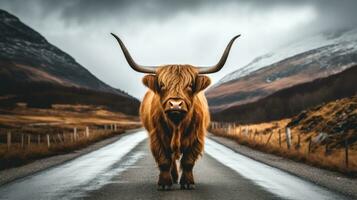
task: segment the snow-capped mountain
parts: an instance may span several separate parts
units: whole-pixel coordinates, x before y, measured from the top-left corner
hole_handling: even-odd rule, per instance
[[[257,58],[247,65],[227,75],[223,78],[214,86],[207,91],[207,97],[212,111],[219,111],[234,105],[239,105],[255,101],[282,89],[298,84],[314,80],[314,79],[328,76],[338,73],[352,66],[357,63],[357,29],[351,30],[338,31],[333,33],[324,33],[309,37],[283,47],[277,50]]]
[[[287,58],[300,54],[311,50],[331,45],[336,45],[334,52],[339,50],[339,48],[342,50],[346,49],[345,53],[349,53],[351,51],[356,51],[357,47],[357,28],[352,30],[343,30],[334,32],[326,33],[319,34],[302,40],[289,45],[283,47],[267,54],[257,57],[244,67],[240,68],[233,72],[225,76],[214,85],[217,86],[232,80],[236,80],[242,77],[246,76],[255,71],[264,67],[271,65],[280,61]]]

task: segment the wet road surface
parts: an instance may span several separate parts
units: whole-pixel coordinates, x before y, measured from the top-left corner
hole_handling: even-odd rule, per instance
[[[146,134],[143,130],[136,133],[124,136],[116,142],[93,152],[58,166],[0,187],[0,199],[345,199],[345,197],[279,170],[258,162],[234,152],[228,148],[211,140],[207,139],[205,147],[206,151],[203,157],[197,162],[194,171],[196,190],[180,190],[179,185],[175,185],[171,191],[158,191],[156,186],[158,171],[149,149]]]

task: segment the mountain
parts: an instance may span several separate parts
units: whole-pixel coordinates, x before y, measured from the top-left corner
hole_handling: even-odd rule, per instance
[[[14,79],[24,81],[44,81],[68,86],[72,86],[96,90],[106,92],[114,93],[125,96],[129,96],[120,90],[114,89],[97,78],[86,69],[75,61],[72,57],[51,44],[40,34],[23,23],[16,17],[3,10],[0,10],[0,55],[1,67],[6,69],[7,73],[21,73],[23,76],[12,76]]]
[[[237,122],[241,124],[245,124],[265,122],[292,117],[302,111],[321,104],[343,98],[350,97],[357,94],[357,81],[356,77],[357,71],[357,64],[339,73],[326,77],[316,79],[312,81],[299,84],[286,88],[280,90],[256,101],[240,105],[233,106],[218,112],[212,113],[212,119],[215,121],[224,121]]]
[[[256,58],[249,64],[225,76],[215,85],[206,92],[211,111],[218,112],[233,106],[241,105],[254,102],[285,88],[335,74],[343,71],[357,63],[357,29],[353,29],[319,34],[288,45],[275,51]]]
[[[46,105],[53,103],[85,103],[110,105],[115,107],[115,102],[123,106],[122,108],[116,106],[120,110],[129,109],[125,106],[130,106],[130,113],[134,115],[139,105],[139,101],[121,90],[113,88],[100,80],[78,63],[69,55],[48,42],[43,36],[23,23],[16,17],[3,10],[0,10],[0,81],[0,99],[4,105],[4,98],[7,104],[10,102],[21,101],[40,106],[46,101]],[[45,93],[51,97],[44,96]]]

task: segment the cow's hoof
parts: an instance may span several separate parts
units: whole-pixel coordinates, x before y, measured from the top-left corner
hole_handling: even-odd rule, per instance
[[[187,171],[189,172],[185,171],[187,172],[184,171],[182,174],[180,181],[181,189],[187,189],[189,190],[194,189],[194,180],[193,176],[192,171]]]
[[[178,178],[176,178],[173,180],[173,184],[178,184]]]
[[[172,185],[158,185],[158,190],[161,191],[167,191],[172,189]]]
[[[171,176],[172,175],[168,172],[160,172],[158,184],[158,188],[160,188],[160,190],[167,190],[171,189],[171,187],[173,183]]]
[[[195,189],[195,185],[193,184],[181,184],[181,189],[186,190],[194,190]]]

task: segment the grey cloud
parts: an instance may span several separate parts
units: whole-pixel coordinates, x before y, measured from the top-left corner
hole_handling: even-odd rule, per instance
[[[40,0],[26,1],[13,0],[5,1],[0,2],[0,6],[3,5],[19,12],[23,12],[30,17],[35,13],[44,18],[54,12],[60,12],[62,19],[68,23],[83,24],[95,21],[100,21],[111,18],[117,19],[119,23],[127,23],[131,21],[160,20],[167,20],[176,15],[183,12],[193,13],[197,12],[201,9],[210,8],[214,13],[215,7],[229,3],[251,7],[252,11],[259,12],[259,10],[273,8],[277,6],[297,6],[310,5],[315,7],[319,13],[319,23],[326,28],[352,26],[356,26],[357,22],[356,13],[357,5],[357,1],[353,0],[343,0],[339,1],[335,0],[274,0],[267,1],[257,0],[222,0],[218,1],[214,0],[140,0],[136,1],[130,0],[104,0],[100,1],[94,0],[55,1]]]
[[[135,1],[131,0],[104,0],[100,1],[94,0],[54,1],[40,0],[25,1],[15,0],[3,0],[0,4],[1,7],[9,8],[30,17],[33,15],[39,15],[43,17],[59,12],[63,20],[68,23],[83,24],[95,21],[102,21],[111,18],[117,19],[119,23],[127,23],[131,21],[162,20],[168,20],[175,15],[184,12],[192,13],[199,12],[200,9],[209,8],[214,12],[215,8],[229,3],[245,6],[249,6],[254,12],[259,12],[259,10],[273,8],[277,6],[297,6],[310,5],[315,7],[319,13],[319,24],[327,28],[336,27],[357,26],[357,18],[355,13],[357,9],[357,0],[291,0],[271,0],[267,1],[257,0],[222,0],[218,1],[214,0],[139,0]]]
[[[214,7],[230,3],[246,5],[251,5],[257,9],[272,7],[279,5],[300,5],[307,1],[281,0],[272,0],[268,1],[252,0],[241,0],[237,1],[233,0],[222,0],[218,1],[214,0],[139,0],[135,1],[131,0],[85,0],[63,1],[34,0],[30,1],[12,0],[3,0],[0,4],[2,4],[13,9],[23,12],[29,11],[28,15],[31,15],[31,10],[38,12],[44,16],[49,15],[55,11],[60,11],[64,20],[72,21],[76,22],[83,23],[101,18],[117,16],[123,17],[128,16],[135,19],[143,18],[144,20],[151,19],[166,19],[181,12],[196,12],[200,9],[206,7],[211,6],[214,13]]]

